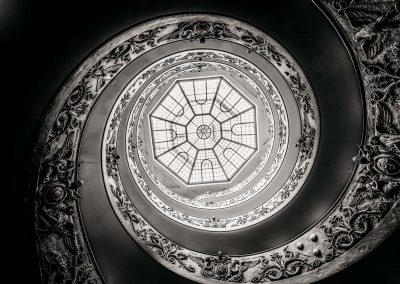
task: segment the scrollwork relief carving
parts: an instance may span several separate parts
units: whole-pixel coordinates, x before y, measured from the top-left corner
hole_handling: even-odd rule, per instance
[[[259,259],[253,260],[234,260],[228,255],[223,255],[222,252],[219,252],[217,257],[200,257],[189,255],[189,258],[197,264],[201,269],[201,275],[207,278],[212,278],[217,280],[221,280],[231,282],[243,282],[244,278],[242,274],[250,268],[255,267],[260,261]]]
[[[217,22],[203,21],[192,21],[188,22],[183,22],[178,24],[176,29],[170,33],[162,37],[158,41],[160,42],[168,40],[188,40],[192,41],[200,39],[202,43],[205,39],[224,39],[222,40],[231,39],[238,39],[238,36],[230,31],[228,24],[224,23]]]
[[[360,154],[354,159],[357,169],[353,179],[343,199],[326,220],[321,221],[317,230],[321,231],[321,242],[327,244],[327,249],[322,249],[323,257],[319,258],[295,252],[291,245],[273,250],[262,256],[240,257],[194,254],[162,236],[156,231],[140,216],[118,184],[112,188],[118,210],[145,246],[164,261],[197,277],[235,282],[263,282],[289,278],[314,269],[336,258],[353,247],[375,227],[400,197],[400,88],[399,1],[384,1],[322,0],[319,5],[323,5],[337,20],[345,32],[358,59],[367,101],[366,110],[368,119],[366,142],[360,146]],[[81,181],[77,180],[75,175],[77,167],[76,154],[82,126],[95,100],[101,92],[121,70],[139,54],[156,45],[170,41],[206,39],[243,40],[249,48],[286,69],[286,75],[297,88],[296,100],[304,106],[304,117],[313,116],[313,110],[302,83],[296,74],[294,66],[278,51],[261,37],[240,27],[231,27],[224,23],[204,21],[186,21],[181,23],[161,26],[141,33],[115,47],[86,73],[72,90],[54,121],[43,150],[35,199],[35,223],[37,235],[37,246],[43,283],[98,283],[102,282],[89,250],[83,233],[77,210]],[[309,150],[313,146],[313,124],[309,129],[303,129],[304,134],[297,143],[306,158]],[[107,150],[107,170],[111,176],[116,175],[118,155],[114,147]],[[294,175],[301,176],[304,172],[300,171]],[[292,176],[294,182],[298,176]],[[302,167],[307,168],[307,162]]]
[[[38,184],[35,201],[35,224],[37,236],[37,246],[43,282],[48,283],[98,283],[102,282],[92,260],[83,235],[77,211],[77,202],[80,197],[77,189],[83,185],[81,181],[74,181],[75,177],[76,163],[75,157],[77,144],[84,120],[99,91],[125,66],[116,62],[128,62],[131,57],[128,52],[134,53],[145,50],[145,46],[152,46],[152,38],[164,27],[159,27],[132,38],[128,43],[123,43],[94,65],[72,91],[56,118],[53,126],[50,131],[42,156],[40,167]]]
[[[400,178],[399,148],[400,144],[400,110],[398,106],[400,91],[400,63],[398,59],[398,51],[400,35],[400,6],[399,1],[387,1],[383,2],[371,1],[340,1],[323,1],[343,27],[348,36],[357,55],[363,76],[364,87],[367,95],[368,133],[368,139],[364,146],[360,146],[360,154],[353,159],[358,168],[348,195],[329,219],[328,223],[321,226],[327,237],[329,251],[325,253],[327,260],[331,260],[350,249],[362,238],[376,226],[394,203],[399,198]]]
[[[254,274],[251,280],[252,283],[259,283],[266,282],[283,279],[297,275],[309,271],[322,265],[322,261],[318,259],[314,259],[311,257],[301,253],[292,251],[287,247],[283,248],[283,253],[275,253],[271,254],[269,259],[263,257],[261,260],[261,264]]]

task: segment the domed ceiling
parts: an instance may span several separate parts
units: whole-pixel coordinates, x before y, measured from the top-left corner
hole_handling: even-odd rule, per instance
[[[298,47],[282,45],[268,33],[240,20],[208,14],[187,14],[158,18],[130,28],[103,45],[70,78],[60,92],[53,116],[48,115],[49,127],[44,135],[46,142],[42,152],[36,202],[36,224],[43,279],[69,280],[74,275],[83,283],[113,282],[109,268],[103,263],[105,246],[127,258],[137,245],[163,266],[184,277],[200,283],[294,281],[307,282],[317,280],[335,272],[337,263],[344,259],[353,262],[367,252],[356,248],[373,236],[375,227],[384,223],[386,213],[395,210],[399,194],[400,161],[399,76],[395,58],[398,54],[398,30],[382,31],[388,39],[378,47],[366,50],[372,36],[363,36],[368,30],[353,23],[349,6],[335,2],[319,5],[328,18],[338,20],[348,39],[338,32],[331,43],[315,41],[315,47],[333,46],[340,64],[335,68],[326,65],[321,73],[309,72],[317,63],[304,60]],[[398,4],[378,6],[383,16],[395,18]],[[118,274],[118,284],[135,282],[121,270]],[[382,72],[390,73],[393,68],[392,81],[382,81]],[[59,273],[61,267],[68,267],[65,274]],[[108,222],[118,225],[112,231]],[[102,235],[102,246],[95,240]],[[379,65],[382,60],[387,60],[387,65]]]
[[[201,77],[194,79],[176,82],[150,115],[150,127],[152,135],[154,157],[187,184],[203,184],[229,181],[251,157],[257,149],[256,134],[256,119],[255,106],[251,103],[222,77]]]

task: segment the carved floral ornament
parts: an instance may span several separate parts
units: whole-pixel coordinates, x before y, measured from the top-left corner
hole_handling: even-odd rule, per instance
[[[259,283],[285,279],[298,281],[302,275],[312,275],[357,246],[384,222],[389,214],[396,214],[396,204],[400,197],[400,22],[400,5],[398,1],[379,2],[367,1],[338,0],[319,3],[338,23],[345,33],[356,57],[365,93],[367,123],[364,143],[360,147],[359,155],[354,158],[355,172],[341,199],[325,218],[304,234],[285,245],[263,253],[244,256],[231,256],[220,252],[214,255],[198,253],[183,247],[164,237],[141,216],[117,181],[111,189],[114,200],[113,206],[129,228],[132,236],[138,244],[146,248],[155,259],[172,270],[193,280],[206,283],[210,281],[245,282]],[[80,195],[80,188],[84,188],[84,182],[76,178],[77,164],[76,157],[84,124],[95,102],[115,76],[131,62],[144,53],[159,45],[182,40],[203,42],[212,39],[237,42],[247,47],[286,72],[286,79],[291,82],[296,101],[308,118],[313,118],[313,102],[308,94],[307,85],[288,58],[273,44],[263,38],[264,34],[245,24],[237,26],[237,22],[221,17],[198,20],[195,16],[188,16],[160,25],[154,22],[134,28],[127,33],[128,39],[121,37],[110,45],[102,49],[94,64],[86,64],[83,72],[78,73],[70,80],[71,84],[59,96],[64,98],[59,113],[52,120],[52,127],[48,132],[41,160],[35,199],[35,221],[40,269],[44,283],[103,283],[102,279],[93,259],[83,229],[78,210]],[[313,124],[303,123],[302,136],[297,142],[301,162],[307,161],[313,153],[316,132]],[[105,170],[108,176],[118,181],[118,161],[120,156],[111,142],[106,149]],[[303,251],[305,239],[318,239],[320,246],[311,251]],[[302,169],[290,178],[294,181],[302,176],[307,169]]]

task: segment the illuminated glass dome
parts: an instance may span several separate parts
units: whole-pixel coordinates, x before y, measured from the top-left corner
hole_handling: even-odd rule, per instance
[[[257,134],[256,113],[255,106],[249,100],[222,77],[212,77],[208,78],[200,78],[177,81],[165,95],[150,115],[153,150],[155,157],[161,164],[187,184],[204,184],[229,181],[235,175],[257,150]]]

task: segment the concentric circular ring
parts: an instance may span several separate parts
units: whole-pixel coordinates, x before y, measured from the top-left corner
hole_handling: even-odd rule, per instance
[[[130,159],[131,163],[130,164],[132,172],[135,177],[137,184],[142,185],[146,184],[146,187],[141,189],[145,194],[145,196],[152,196],[151,200],[152,204],[162,212],[177,221],[192,226],[209,230],[226,230],[230,228],[237,229],[241,227],[249,226],[255,222],[261,221],[265,218],[272,215],[273,210],[270,210],[270,215],[263,214],[262,218],[253,218],[252,221],[246,222],[242,215],[234,215],[234,218],[228,217],[215,217],[216,213],[223,216],[224,212],[213,212],[211,216],[209,212],[207,217],[204,219],[198,216],[195,217],[190,211],[181,212],[175,208],[167,205],[158,198],[155,194],[151,193],[151,188],[148,184],[141,181],[143,177],[142,175],[138,175],[139,172],[134,164],[134,160]],[[235,200],[244,201],[249,199],[256,194],[263,188],[259,182],[258,187],[250,188],[250,191],[245,192],[245,199],[243,195]],[[140,149],[142,144],[149,144],[147,143],[143,143],[140,141],[132,143],[132,135],[128,135],[129,138],[127,144],[129,149],[129,145],[134,145],[134,148]],[[265,186],[265,181],[269,182],[273,176],[269,175],[265,175],[261,181],[263,181]],[[121,117],[118,113],[111,116],[110,121],[116,122],[118,126],[118,119],[114,119],[113,117]],[[140,126],[142,124],[134,122],[131,117],[129,125],[136,125]],[[208,202],[214,205],[214,208],[219,208],[215,204],[220,205],[216,202]],[[128,148],[129,157],[133,157],[134,155]],[[285,128],[280,127],[281,134],[285,133]],[[106,145],[105,149],[114,148],[115,146]],[[136,100],[136,102],[145,102],[144,98],[139,100]],[[265,87],[269,87],[273,84],[269,83],[265,84]],[[116,107],[120,112],[123,111],[123,108]],[[109,140],[116,141],[111,135]],[[143,158],[141,157],[142,163],[146,163]],[[282,111],[282,102],[280,105],[280,111]],[[281,143],[288,139],[278,141]],[[133,128],[128,127],[128,132]],[[271,93],[277,95],[277,91]],[[284,155],[278,155],[281,159]],[[164,192],[170,192],[167,188]],[[232,202],[228,203],[232,208]],[[275,104],[277,104],[278,102],[275,98]],[[272,169],[279,169],[276,166]],[[122,96],[126,101],[126,96]],[[115,131],[115,126],[111,131]],[[256,167],[259,171],[261,167]],[[244,211],[244,215],[248,213]],[[188,57],[194,57],[192,55]],[[136,147],[137,144],[140,147]],[[246,211],[246,207],[243,206]],[[166,207],[169,210],[165,210]],[[232,58],[232,55],[229,56]],[[181,151],[177,153],[181,153]],[[269,180],[266,178],[270,178]]]
[[[82,214],[91,242],[98,225],[96,217],[113,221],[102,224],[108,229],[103,232],[109,240],[111,232],[117,231],[125,250],[122,254],[127,258],[132,248],[123,235],[127,233],[154,258],[173,271],[200,282],[221,281],[264,282],[273,276],[287,278],[292,268],[313,270],[341,255],[381,219],[397,197],[396,192],[399,163],[390,139],[383,140],[381,120],[395,124],[392,106],[386,102],[374,102],[372,109],[379,119],[369,129],[374,135],[355,160],[358,164],[355,181],[346,185],[351,168],[348,163],[352,150],[347,150],[361,139],[359,133],[349,131],[347,124],[362,129],[361,105],[355,92],[340,92],[322,87],[329,84],[325,79],[337,80],[339,89],[356,89],[345,74],[354,74],[346,67],[343,74],[316,76],[308,64],[307,69],[318,91],[324,90],[332,96],[320,95],[321,121],[330,131],[320,132],[319,111],[311,86],[301,67],[287,51],[264,32],[242,22],[218,16],[184,15],[149,22],[128,31],[99,51],[99,57],[93,67],[83,66],[84,75],[72,90],[60,112],[50,133],[41,170],[38,194],[38,227],[44,230],[49,220],[59,220],[60,226],[75,229],[74,206],[65,206],[82,196]],[[80,226],[76,233],[65,234],[69,252],[62,257],[67,259],[78,250],[79,262],[87,248],[73,236],[81,236]],[[72,181],[72,157],[77,149],[79,165],[76,174],[86,182],[81,196],[76,190],[84,184],[80,180]],[[345,118],[337,110],[341,107],[347,109],[348,101],[352,101],[352,116]],[[240,117],[247,112],[247,107],[234,109],[239,102],[254,110],[254,116]],[[382,189],[383,193],[364,198],[360,192],[369,191],[377,192]],[[103,253],[94,240],[94,254]],[[251,140],[238,140],[247,135],[254,138],[254,149]],[[330,148],[326,151],[327,139],[336,142]],[[111,205],[116,216],[104,210]],[[218,88],[220,82],[232,87]],[[327,209],[331,217],[322,219]],[[114,227],[116,220],[122,224],[121,228]],[[197,237],[204,242],[192,242]],[[204,107],[208,102],[211,112]],[[334,180],[341,184],[333,187]],[[229,115],[225,120],[219,115]],[[164,155],[172,155],[170,161]],[[336,204],[344,188],[345,192]]]

